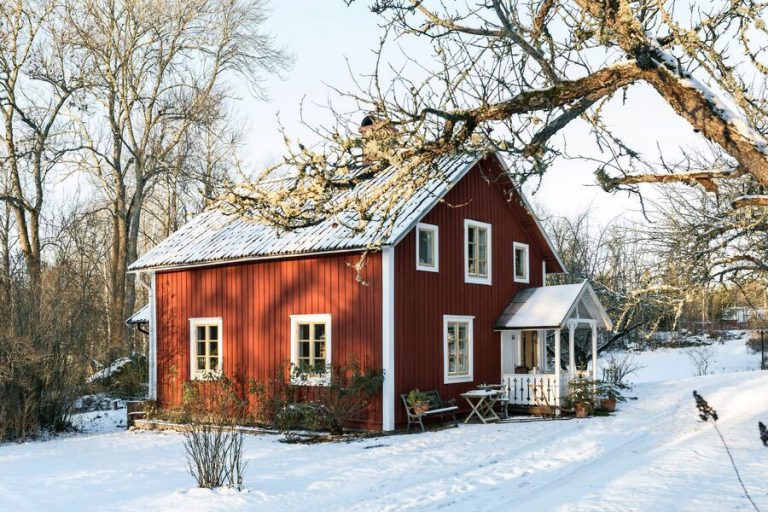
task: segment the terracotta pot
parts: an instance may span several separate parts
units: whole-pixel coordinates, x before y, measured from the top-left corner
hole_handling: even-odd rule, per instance
[[[413,405],[413,409],[415,414],[422,414],[427,411],[429,410],[429,402],[419,402]]]
[[[576,418],[587,418],[589,415],[589,404],[585,402],[578,402],[574,404],[575,414]]]
[[[539,405],[531,407],[531,414],[538,416],[549,416],[553,414],[553,410],[551,406],[547,405]]]
[[[614,412],[616,409],[616,405],[617,401],[614,399],[602,399],[601,402],[601,408],[609,412]]]

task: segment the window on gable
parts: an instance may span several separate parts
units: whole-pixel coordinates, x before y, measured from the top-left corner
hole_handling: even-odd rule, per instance
[[[465,316],[444,316],[444,373],[445,383],[473,381],[473,317]]]
[[[439,244],[438,227],[434,225],[419,223],[416,228],[416,266],[417,270],[435,272],[439,272]]]
[[[329,375],[331,359],[331,315],[325,314],[321,315],[291,315],[291,348],[292,378],[295,383],[311,385],[318,385],[327,384]]]
[[[529,283],[530,262],[529,259],[529,246],[526,244],[514,242],[513,246],[514,260],[514,282]]]
[[[491,225],[489,224],[470,220],[465,220],[465,282],[491,285],[491,267],[492,263],[491,258]]]
[[[194,318],[190,320],[191,342],[190,352],[191,360],[191,378],[195,380],[214,378],[222,373],[222,342],[221,338],[222,324],[222,318]]]

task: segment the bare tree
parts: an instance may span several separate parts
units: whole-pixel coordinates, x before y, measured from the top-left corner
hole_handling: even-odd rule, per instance
[[[750,175],[720,184],[718,196],[701,189],[686,189],[679,187],[664,187],[660,200],[655,202],[651,216],[654,226],[646,234],[647,245],[654,250],[678,261],[679,271],[700,284],[709,283],[730,283],[736,286],[761,283],[763,287],[768,283],[768,213],[765,209],[733,209],[730,204],[737,198],[754,193],[761,188]]]
[[[176,0],[168,2],[108,0],[71,0],[66,4],[71,45],[80,51],[94,71],[94,85],[88,91],[93,103],[93,112],[81,122],[81,134],[88,152],[82,166],[92,172],[112,215],[109,294],[110,300],[110,337],[113,348],[121,350],[125,337],[123,319],[133,311],[136,291],[134,277],[126,272],[128,265],[136,259],[143,206],[151,189],[169,173],[179,171],[175,161],[179,154],[179,148],[194,127],[211,125],[212,120],[220,119],[219,111],[227,95],[226,78],[234,74],[247,78],[256,95],[264,95],[261,86],[262,74],[284,70],[291,60],[259,29],[266,15],[262,0]]]
[[[643,239],[643,231],[635,224],[617,219],[605,225],[595,223],[591,210],[587,209],[571,218],[545,216],[545,226],[565,264],[568,274],[547,276],[550,284],[567,284],[589,280],[615,324],[614,331],[600,340],[598,350],[602,352],[629,340],[630,335],[637,335],[640,330],[655,330],[678,306],[678,298],[670,293],[669,285],[659,278],[658,271],[664,268],[664,263],[655,252],[649,251]],[[586,362],[590,356],[591,344],[585,332],[577,335],[577,360]],[[659,290],[655,284],[663,285]]]
[[[56,0],[17,0],[0,4],[0,115],[3,121],[1,130],[3,145],[0,155],[4,177],[0,197],[13,211],[19,247],[22,252],[35,295],[39,297],[42,261],[41,225],[45,198],[49,185],[49,176],[66,153],[72,149],[67,132],[67,124],[63,119],[74,94],[83,87],[82,69],[62,42],[58,12],[60,5]]]
[[[473,4],[410,0],[380,0],[370,2],[372,11],[382,18],[383,32],[376,68],[368,80],[360,79],[359,90],[343,94],[370,114],[364,135],[356,135],[357,119],[336,111],[336,124],[315,129],[319,144],[290,143],[284,164],[267,170],[253,186],[234,189],[227,200],[241,212],[290,230],[351,208],[360,213],[360,225],[378,215],[387,220],[382,229],[390,229],[401,203],[425,182],[440,175],[439,158],[463,152],[503,154],[517,182],[539,177],[564,150],[555,137],[573,123],[586,123],[594,137],[598,182],[609,191],[648,182],[699,184],[714,192],[718,182],[749,172],[761,186],[768,185],[768,157],[764,138],[765,100],[761,94],[765,83],[764,49],[757,43],[765,33],[765,5],[754,2],[718,2],[704,10],[698,4],[655,0],[491,1]],[[715,169],[677,168],[675,173],[652,173],[658,168],[612,132],[602,117],[602,107],[613,97],[640,82],[649,84],[694,130],[725,152],[721,165]],[[389,194],[345,195],[343,201],[328,201],[357,181],[374,177],[393,165],[396,169],[381,185]],[[397,64],[390,59],[392,46],[404,46],[406,41],[432,48],[432,61],[416,60],[405,54]],[[295,169],[282,192],[260,185],[279,175],[285,180],[285,165]],[[768,202],[759,195],[742,196],[734,203],[739,206]]]

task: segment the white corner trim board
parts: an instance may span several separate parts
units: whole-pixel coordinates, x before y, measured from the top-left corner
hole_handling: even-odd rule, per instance
[[[149,331],[149,359],[148,364],[149,368],[148,385],[149,398],[156,401],[158,397],[157,386],[157,324],[156,301],[156,273],[151,271],[150,276],[151,283],[150,286],[149,300],[150,308]]]
[[[385,377],[382,392],[382,431],[391,431],[395,429],[395,366],[394,343],[394,299],[395,277],[394,271],[395,267],[395,247],[383,247],[382,252],[382,367]]]

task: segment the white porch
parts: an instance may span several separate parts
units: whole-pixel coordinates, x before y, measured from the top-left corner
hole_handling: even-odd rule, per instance
[[[575,338],[578,330],[587,330],[591,343],[591,379],[598,380],[597,343],[598,329],[612,329],[612,323],[589,283],[585,281],[580,284],[532,288],[521,291],[509,305],[495,324],[501,336],[501,366],[502,382],[508,395],[510,404],[523,406],[544,405],[558,407],[568,392],[568,383],[579,374],[576,364],[575,351]]]

